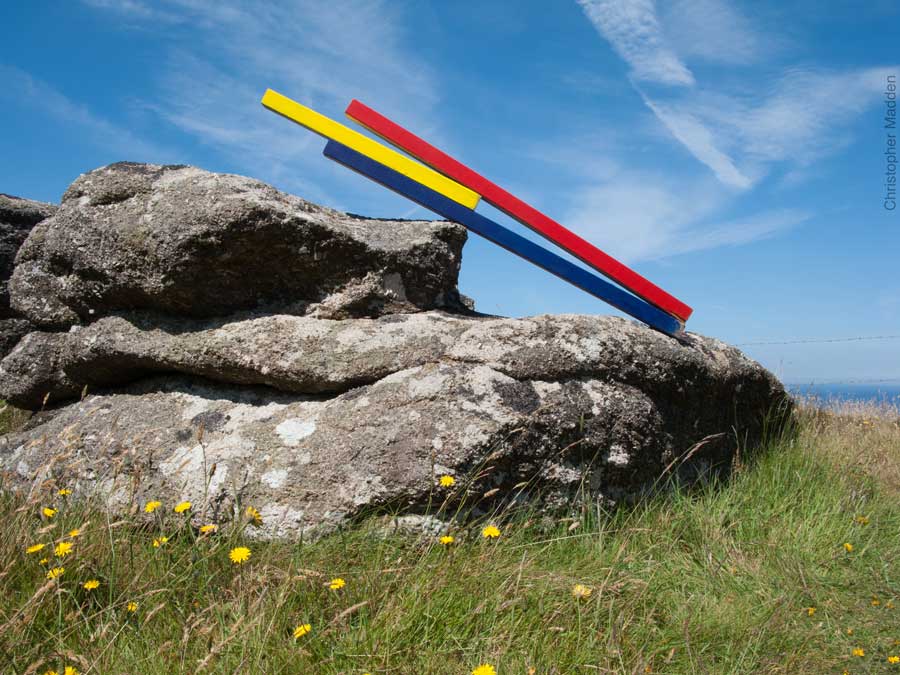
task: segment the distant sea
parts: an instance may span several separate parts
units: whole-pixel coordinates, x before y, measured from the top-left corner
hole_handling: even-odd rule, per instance
[[[868,402],[892,405],[900,408],[900,383],[854,384],[789,384],[785,385],[789,392],[797,396],[820,401],[825,405],[843,402]]]

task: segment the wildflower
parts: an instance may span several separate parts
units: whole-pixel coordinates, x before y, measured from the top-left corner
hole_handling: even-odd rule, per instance
[[[75,538],[81,535],[81,530],[77,528],[74,529],[70,530],[68,534],[71,538]]]
[[[443,487],[450,487],[454,486],[456,481],[454,477],[449,475],[442,475],[439,479],[439,484]]]
[[[67,496],[72,494],[72,490],[65,488],[58,490],[57,494],[61,496]]]
[[[573,597],[577,599],[586,599],[590,596],[592,592],[592,588],[579,583],[579,584],[574,585],[571,591]]]
[[[343,578],[333,578],[329,584],[330,590],[338,590],[344,587],[347,584]]]
[[[42,512],[45,517],[50,518],[54,517],[56,515],[57,511],[57,510],[50,507],[43,507]]]
[[[50,670],[45,671],[44,675],[59,675],[58,672],[52,669],[48,669]]]
[[[79,675],[78,671],[73,667],[71,666],[66,666],[63,675]]]
[[[889,601],[885,603],[885,608],[892,609],[894,606],[893,601]]]
[[[46,565],[49,561],[47,557],[45,557],[39,560],[39,564],[44,565]]]
[[[860,648],[854,648],[852,651],[852,655],[856,657],[862,657],[866,654],[865,653],[864,649]]]
[[[493,539],[498,538],[501,534],[499,529],[493,525],[489,525],[483,529],[482,534],[483,537]],[[484,672],[487,673],[487,671]]]
[[[811,606],[806,609],[808,616],[812,617],[816,612],[816,607]]]
[[[199,530],[202,534],[206,534],[211,532],[215,532],[218,528],[218,526],[214,524],[208,524],[200,527]]]
[[[99,587],[100,583],[97,579],[92,579],[83,583],[83,588],[86,590],[93,590]]]
[[[846,633],[848,636],[853,635],[854,631],[854,629],[850,627],[849,626],[846,630]]]
[[[486,664],[482,664],[477,667],[472,671],[472,675],[496,675],[496,671],[492,665]]]
[[[256,508],[252,506],[247,506],[246,513],[250,520],[253,525],[258,526],[262,525],[262,517],[260,513]]]
[[[190,501],[182,501],[176,505],[173,509],[175,513],[183,513],[187,511],[191,508],[192,504]]]
[[[163,504],[159,501],[150,501],[145,504],[144,511],[147,513],[151,513],[155,511],[159,507]]]
[[[156,538],[155,537],[152,543],[153,547],[158,548],[163,545],[168,541],[168,537],[164,536],[160,536],[162,537]]]
[[[311,632],[311,625],[308,623],[304,624],[301,624],[296,627],[293,633],[294,639],[299,639]]]
[[[59,558],[63,558],[70,553],[73,547],[73,543],[64,541],[57,544],[54,550],[55,555]]]
[[[869,519],[867,516],[863,515],[857,515],[854,520],[857,524],[864,525],[868,525],[869,523]]]
[[[232,549],[229,554],[229,557],[234,564],[242,564],[250,558],[251,552],[249,548],[245,547],[237,547]]]
[[[46,578],[51,580],[59,577],[63,575],[65,571],[64,567],[52,567],[46,574]]]
[[[900,663],[900,656],[894,655],[892,655],[887,657],[887,659],[888,663],[892,664],[896,664]]]
[[[138,608],[138,603],[134,601],[129,601],[126,606],[126,610],[131,613],[133,613],[137,612]]]
[[[32,554],[38,552],[45,548],[45,544],[41,543],[32,545],[26,548],[26,554]]]
[[[853,551],[854,548],[852,544],[846,541],[843,545],[844,549],[849,553]]]
[[[874,607],[880,606],[881,602],[877,597],[878,596],[872,596],[871,605]]]
[[[443,535],[445,536],[441,536],[439,540],[442,545],[448,545],[454,543],[455,539],[452,535]]]

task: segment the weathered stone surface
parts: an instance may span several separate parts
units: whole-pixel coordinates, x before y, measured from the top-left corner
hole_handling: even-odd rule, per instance
[[[0,193],[0,319],[7,319],[16,316],[10,309],[9,300],[8,281],[13,271],[14,261],[18,250],[34,226],[54,213],[57,208],[53,205],[12,196]]]
[[[0,439],[0,464],[19,485],[35,487],[54,475],[81,494],[99,491],[124,509],[136,473],[141,475],[138,500],[167,495],[204,504],[218,518],[228,518],[236,501],[255,504],[264,514],[264,536],[313,535],[383,506],[422,513],[437,476],[446,473],[462,478],[486,471],[469,489],[469,499],[486,509],[516,498],[553,506],[570,505],[582,487],[612,503],[630,499],[649,490],[667,466],[697,443],[707,440],[678,470],[686,476],[728,466],[738,437],[751,445],[761,432],[763,417],[782,400],[784,390],[768,372],[724,343],[693,335],[682,344],[648,329],[611,317],[547,316],[524,319],[464,318],[430,311],[416,315],[337,321],[289,316],[267,316],[180,331],[113,316],[60,338],[77,344],[64,367],[74,377],[93,377],[105,381],[171,371],[263,387],[236,386],[183,376],[159,376],[67,406],[40,427]],[[32,334],[12,356],[45,338]],[[216,466],[206,494],[204,467]],[[481,502],[480,495],[496,487],[499,491]]]
[[[344,214],[280,192],[261,182],[240,176],[210,173],[194,167],[117,163],[80,176],[67,191],[56,214],[36,226],[20,250],[10,285],[12,306],[38,326],[58,331],[120,310],[149,309],[176,316],[203,317],[225,315],[238,310],[260,308],[281,313],[322,315],[331,318],[374,316],[436,308],[465,310],[456,288],[465,229],[453,223],[366,219]]]

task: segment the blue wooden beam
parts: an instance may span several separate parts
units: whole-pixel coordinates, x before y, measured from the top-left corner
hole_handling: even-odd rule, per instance
[[[325,156],[398,193],[445,218],[463,225],[468,229],[536,265],[656,329],[670,335],[682,333],[683,326],[677,319],[578,266],[493,221],[386,166],[333,140],[329,140],[324,150]]]

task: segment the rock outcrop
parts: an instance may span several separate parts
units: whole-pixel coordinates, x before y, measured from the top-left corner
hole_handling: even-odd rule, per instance
[[[13,196],[0,194],[0,358],[6,355],[31,328],[31,324],[10,307],[8,283],[13,271],[16,254],[31,230],[36,224],[51,216],[57,210],[54,205]]]
[[[464,234],[453,224],[372,220],[346,216],[280,193],[255,181],[182,167],[116,165],[84,175],[68,190],[59,213],[36,228],[23,248],[13,279],[13,302],[44,328],[28,334],[0,364],[0,395],[25,408],[72,401],[43,413],[42,424],[0,439],[0,466],[12,484],[31,491],[62,481],[77,494],[100,494],[118,507],[164,495],[190,500],[215,518],[228,519],[240,503],[253,503],[263,514],[262,536],[314,536],[379,508],[419,515],[434,507],[438,476],[454,475],[458,485],[438,497],[455,511],[462,502],[480,512],[519,502],[563,509],[586,497],[612,504],[638,499],[673,474],[684,480],[727,472],[737,448],[751,449],[786,396],[773,376],[738,350],[714,339],[687,333],[680,341],[622,319],[601,316],[551,315],[514,319],[476,315],[460,303],[455,284]],[[287,244],[271,257],[311,283],[302,283],[270,268],[263,241],[275,246],[275,231],[296,243],[293,261]],[[260,270],[247,291],[234,276],[240,270]],[[346,300],[364,286],[363,301]],[[358,260],[347,251],[367,251]]]

